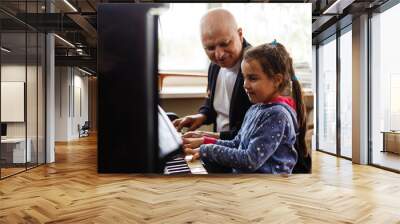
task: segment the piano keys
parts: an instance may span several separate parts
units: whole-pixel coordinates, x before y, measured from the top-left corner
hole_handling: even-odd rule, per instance
[[[182,155],[178,155],[171,160],[167,162],[166,163],[164,170],[164,174],[168,174],[166,175],[173,174],[208,174],[201,160],[199,160],[191,161],[191,157],[189,156],[183,157]]]

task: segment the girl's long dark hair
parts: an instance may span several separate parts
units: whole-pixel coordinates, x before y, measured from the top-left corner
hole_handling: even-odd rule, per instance
[[[302,86],[295,75],[292,58],[282,44],[275,42],[274,43],[261,45],[252,48],[246,49],[243,58],[244,61],[249,61],[254,60],[258,61],[262,68],[264,73],[270,78],[272,79],[279,74],[283,75],[283,80],[278,89],[278,91],[283,92],[291,86],[291,91],[296,107],[297,120],[299,127],[299,134],[296,139],[296,149],[299,155],[300,156],[307,157],[309,153],[305,141],[306,127],[307,129],[306,118],[306,111],[303,96]]]

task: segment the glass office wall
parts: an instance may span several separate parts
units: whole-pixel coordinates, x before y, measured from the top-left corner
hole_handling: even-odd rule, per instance
[[[38,33],[38,53],[37,76],[37,103],[38,101],[37,108],[37,159],[38,165],[45,163],[46,154],[45,147],[45,123],[46,125],[45,118],[45,99],[46,99],[45,95],[46,91],[45,92],[46,86],[45,82],[46,80],[45,76],[46,54],[46,39],[44,33]]]
[[[26,106],[27,114],[27,141],[31,148],[31,161],[26,164],[28,168],[36,166],[39,164],[44,163],[44,126],[44,118],[43,120],[44,112],[44,90],[45,86],[43,82],[43,69],[45,62],[45,38],[44,34],[33,28],[27,27],[27,108]],[[29,13],[41,13],[45,12],[45,1],[33,1],[28,3],[26,10]],[[33,17],[29,22],[37,23],[37,17]]]
[[[45,35],[29,25],[29,19],[26,23],[3,11],[0,14],[0,19],[5,22],[0,22],[0,35],[1,55],[0,59],[1,73],[0,77],[1,85],[1,107],[2,138],[0,148],[0,179],[17,173],[36,166],[45,162],[45,71],[44,67],[45,63]],[[38,1],[25,2],[20,1],[17,5],[10,1],[7,6],[2,3],[0,6],[5,6],[16,9],[20,16],[24,17],[23,12],[35,13],[44,11],[42,6],[44,2]]]
[[[337,131],[336,124],[336,95],[337,97],[336,85],[336,36],[333,36],[326,41],[320,44],[318,48],[318,91],[317,95],[318,105],[318,120],[317,137],[318,135],[317,144],[317,149],[323,151],[336,154],[336,136]]]
[[[46,153],[45,148],[46,150],[45,139],[45,123],[46,125],[45,116],[45,112],[46,86],[45,70],[46,62],[46,38],[45,33],[40,30],[37,30],[37,104],[37,161],[38,165],[45,163],[46,157]],[[37,13],[46,13],[46,0],[38,0],[36,6]]]
[[[352,158],[352,37],[351,26],[348,26],[343,32],[340,37],[340,102],[340,154],[345,157]]]
[[[1,178],[26,170],[26,163],[28,158],[30,158],[30,152],[27,148],[26,135],[26,113],[25,100],[26,94],[27,54],[27,45],[26,26],[22,23],[11,20],[15,23],[9,25],[2,22],[1,32],[1,75],[0,79],[1,83],[1,103],[0,107],[1,113],[1,121],[3,130],[0,149],[1,159]],[[26,2],[19,2],[17,11],[26,9]],[[11,16],[1,12],[2,21],[6,19],[10,20]]]
[[[339,31],[340,36],[333,35],[321,43],[318,48],[318,58],[316,63],[318,64],[318,94],[317,98],[318,102],[318,129],[317,127],[318,138],[317,142],[318,146],[316,149],[350,159],[352,158],[352,26],[350,25]]]
[[[26,32],[3,33],[1,35],[1,45],[2,49],[1,56],[1,111],[1,120],[3,132],[1,142],[1,173],[2,177],[11,175],[22,171],[26,169],[26,158],[30,156],[26,151],[26,129],[25,108],[26,74],[27,69],[26,62]]]
[[[400,65],[398,59],[398,54],[400,51],[400,46],[398,42],[400,34],[396,28],[400,19],[400,3],[381,13],[373,15],[371,19],[371,27],[372,31],[371,56],[371,91],[372,95],[370,100],[371,108],[370,114],[371,118],[371,133],[372,147],[371,162],[373,164],[400,171],[400,100],[398,99],[400,94]]]
[[[37,165],[37,102],[37,76],[38,72],[37,63],[38,58],[37,55],[37,45],[38,37],[36,32],[29,30],[27,33],[27,80],[26,84],[27,92],[26,106],[27,118],[27,140],[28,144],[27,151],[31,150],[30,157],[31,157],[27,164],[28,168]]]

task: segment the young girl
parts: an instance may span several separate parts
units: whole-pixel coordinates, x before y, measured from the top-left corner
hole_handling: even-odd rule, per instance
[[[185,152],[193,155],[194,159],[201,158],[204,162],[232,168],[237,173],[246,172],[269,173],[276,174],[280,173],[291,174],[299,155],[302,159],[307,153],[304,138],[306,125],[305,120],[305,109],[302,98],[301,86],[294,74],[292,61],[284,46],[275,41],[270,44],[266,44],[251,48],[245,52],[241,66],[244,77],[244,88],[251,102],[255,104],[247,112],[240,130],[236,137],[230,141],[204,139],[206,143],[211,141],[215,144],[204,144],[195,149],[186,148]],[[281,96],[291,85],[293,98]],[[304,140],[298,139],[296,145],[296,136]]]

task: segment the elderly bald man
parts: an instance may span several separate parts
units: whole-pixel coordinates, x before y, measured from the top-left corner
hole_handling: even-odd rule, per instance
[[[188,127],[190,131],[194,130],[205,124],[214,124],[214,132],[189,132],[184,135],[185,138],[206,136],[223,139],[233,139],[240,128],[246,112],[251,104],[247,96],[243,87],[243,77],[240,66],[242,60],[243,50],[250,45],[246,41],[243,36],[241,27],[239,28],[234,17],[229,11],[222,9],[214,9],[209,11],[202,17],[200,25],[202,45],[207,55],[211,61],[208,71],[208,85],[207,89],[208,95],[198,114],[188,116],[178,119],[173,122],[179,132],[183,127]],[[205,142],[203,137],[194,141],[196,142],[191,141],[191,147],[195,147]]]

